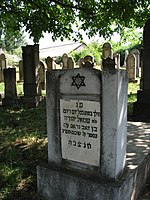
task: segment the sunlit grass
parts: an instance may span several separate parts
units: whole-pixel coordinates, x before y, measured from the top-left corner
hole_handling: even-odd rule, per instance
[[[133,103],[137,101],[137,92],[140,88],[138,81],[137,83],[135,83],[132,82],[128,84],[128,118],[132,118],[133,110]]]
[[[30,199],[39,200],[40,198],[36,193],[36,166],[42,162],[47,160],[47,147],[46,124],[46,114],[45,105],[41,105],[37,108],[30,109],[24,108],[15,108],[9,109],[0,107],[0,199],[4,200],[5,199],[10,200],[19,198],[19,196],[23,196],[23,199]]]

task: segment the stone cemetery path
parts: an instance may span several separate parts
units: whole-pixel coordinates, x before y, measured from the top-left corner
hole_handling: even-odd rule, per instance
[[[128,121],[128,134],[127,153],[127,167],[129,170],[136,169],[137,165],[143,161],[150,150],[150,123],[138,122],[134,122]],[[150,200],[150,176],[149,179],[148,179],[142,194],[141,195],[140,199],[137,200]]]

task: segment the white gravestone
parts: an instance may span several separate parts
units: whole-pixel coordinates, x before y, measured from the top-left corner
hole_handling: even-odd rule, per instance
[[[71,160],[79,162],[96,166],[99,166],[100,158],[100,102],[75,100],[65,100],[61,99],[60,101],[61,125],[61,133],[62,153],[62,157],[65,159]]]

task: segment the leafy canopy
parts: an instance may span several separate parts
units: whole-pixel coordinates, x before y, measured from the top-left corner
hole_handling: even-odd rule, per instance
[[[23,28],[34,38],[34,42],[38,42],[41,37],[42,37],[44,32],[52,33],[52,39],[55,40],[59,37],[62,41],[64,38],[77,37],[82,39],[79,30],[84,30],[89,37],[99,34],[101,36],[107,37],[111,35],[114,31],[121,34],[125,26],[126,27],[131,28],[142,27],[150,15],[150,9],[149,0],[84,0],[6,0],[0,0],[0,29],[3,30],[3,35],[6,32],[16,33],[14,32],[19,31]]]

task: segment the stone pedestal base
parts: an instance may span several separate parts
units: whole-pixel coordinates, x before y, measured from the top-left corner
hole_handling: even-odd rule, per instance
[[[21,103],[22,105],[30,108],[31,107],[32,108],[33,107],[37,107],[39,103],[43,98],[42,96],[28,97],[24,96],[20,98]]]
[[[3,98],[2,101],[2,106],[7,106],[12,107],[19,106],[19,99],[15,98],[16,99],[10,98]]]
[[[133,105],[133,117],[135,121],[148,121],[146,122],[150,121],[150,90],[139,90],[137,93],[137,103],[136,101]]]
[[[129,170],[126,168],[122,176],[117,179],[116,181],[110,180],[105,179],[100,177],[77,172],[67,169],[63,169],[47,164],[41,166],[37,166],[37,188],[40,195],[44,200],[123,200],[138,199],[141,192],[145,184],[150,172],[150,168],[148,167],[150,162],[150,157],[148,154],[138,166],[136,169]]]

